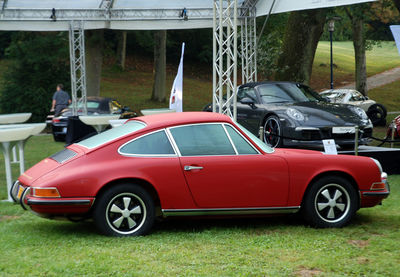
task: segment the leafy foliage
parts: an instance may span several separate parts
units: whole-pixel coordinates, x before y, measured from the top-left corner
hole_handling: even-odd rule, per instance
[[[68,91],[70,83],[70,73],[68,47],[68,36],[64,33],[44,33],[20,32],[13,34],[11,43],[6,52],[6,56],[13,61],[8,70],[4,75],[3,87],[0,93],[0,109],[2,113],[32,112],[32,116],[31,120],[34,122],[43,122],[50,109],[52,96],[58,83],[63,83]]]

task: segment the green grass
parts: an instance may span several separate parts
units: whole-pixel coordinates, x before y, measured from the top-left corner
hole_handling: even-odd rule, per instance
[[[0,201],[0,276],[168,276],[311,276],[310,274],[319,273],[323,276],[397,276],[400,269],[400,228],[400,175],[389,176],[392,190],[391,196],[385,200],[383,205],[368,209],[361,209],[348,227],[337,229],[315,229],[307,227],[299,220],[293,217],[282,217],[243,219],[189,219],[173,220],[157,223],[153,232],[149,236],[136,238],[112,238],[99,235],[92,222],[76,223],[43,219],[21,209],[18,205]],[[40,136],[31,138],[26,147],[26,161],[29,166],[61,149],[63,144],[53,142],[51,136]],[[5,198],[4,170],[4,161],[0,157],[0,198]],[[13,164],[13,169],[17,172],[17,166]]]
[[[354,73],[355,67],[354,50],[352,42],[348,41],[349,42],[333,42],[333,61],[336,66],[334,69],[334,80],[335,86],[343,85],[349,82],[354,82]],[[372,50],[366,52],[367,68],[367,75],[369,76],[400,66],[400,56],[394,42],[382,42],[380,47],[375,45]],[[318,45],[313,67],[312,78],[311,84],[317,89],[328,88],[330,83],[330,43],[322,40]]]

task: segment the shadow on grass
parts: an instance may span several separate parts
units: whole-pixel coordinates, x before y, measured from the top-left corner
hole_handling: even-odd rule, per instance
[[[279,229],[298,231],[300,229],[307,229],[311,227],[297,214],[293,215],[279,216],[236,217],[222,218],[212,217],[214,218],[194,218],[196,217],[188,218],[169,218],[156,222],[150,234],[158,235],[171,233],[175,234],[180,233],[199,233],[206,232],[211,230],[219,232],[229,232],[262,233]],[[27,230],[52,236],[74,236],[85,237],[102,236],[98,231],[93,221],[91,220],[76,222],[49,220],[42,220],[34,224],[28,222],[24,224]],[[386,228],[392,226],[392,222],[389,217],[376,217],[371,215],[357,214],[350,223],[348,228],[356,228],[360,227],[370,229],[374,229],[378,225]]]

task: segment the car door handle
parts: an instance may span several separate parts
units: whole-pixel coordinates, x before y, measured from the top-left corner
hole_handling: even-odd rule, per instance
[[[184,170],[187,171],[196,170],[200,170],[204,168],[200,166],[184,166]]]

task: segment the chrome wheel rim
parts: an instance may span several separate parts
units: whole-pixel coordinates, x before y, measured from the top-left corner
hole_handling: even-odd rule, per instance
[[[107,224],[117,233],[125,235],[134,233],[142,227],[145,221],[147,212],[146,207],[144,203],[141,198],[136,195],[132,193],[120,193],[112,198],[108,204],[106,210],[106,216]]]
[[[350,197],[346,189],[344,189],[341,185],[337,184],[328,184],[324,186],[317,192],[314,203],[315,210],[317,214],[320,218],[326,222],[333,223],[339,222],[345,218],[349,212],[350,208]]]
[[[280,139],[281,133],[280,124],[276,118],[272,117],[267,119],[264,125],[264,141],[272,147],[276,147],[280,143]]]

